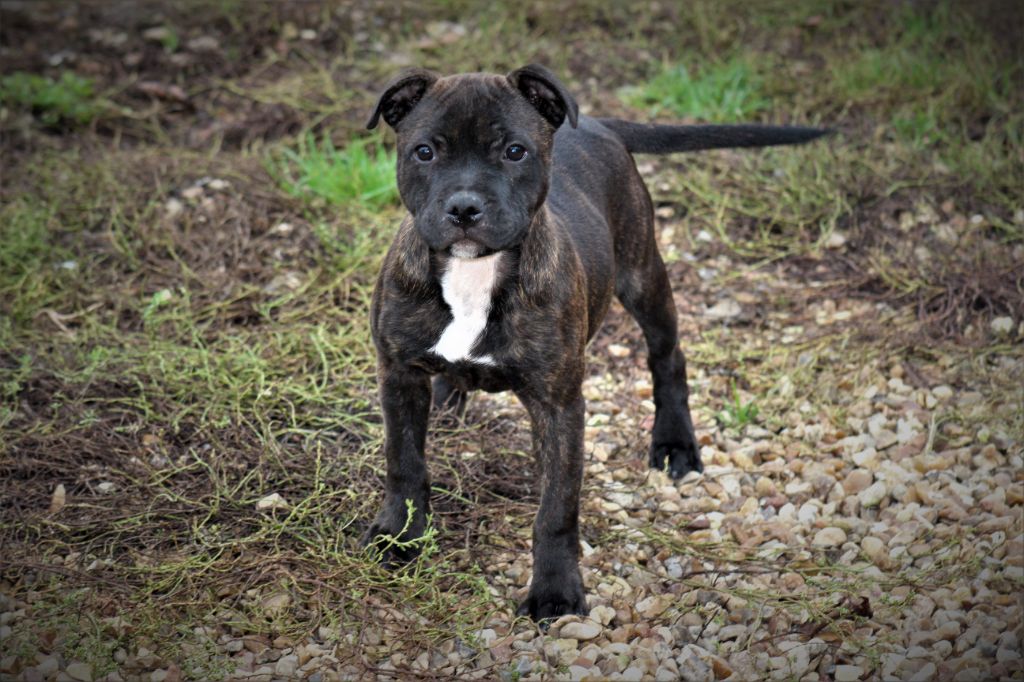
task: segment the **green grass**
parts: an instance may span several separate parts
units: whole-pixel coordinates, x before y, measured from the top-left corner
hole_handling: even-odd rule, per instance
[[[64,71],[57,80],[31,73],[17,72],[0,78],[0,104],[29,110],[43,125],[53,127],[61,125],[86,124],[101,114],[106,108],[94,92],[93,82],[72,72]]]
[[[0,208],[0,309],[13,324],[23,324],[42,309],[58,300],[63,290],[74,280],[77,264],[71,252],[55,241],[52,230],[55,219],[54,207],[29,196],[20,196]]]
[[[732,403],[727,403],[724,407],[716,416],[719,422],[725,427],[738,430],[749,424],[754,423],[759,413],[759,409],[754,400],[743,403],[734,382],[732,388]]]
[[[1006,117],[1014,112],[1015,85],[1024,73],[1024,66],[1000,61],[990,34],[954,3],[939,3],[933,8],[917,8],[908,4],[890,16],[894,38],[881,44],[863,44],[846,59],[837,59],[828,88],[837,100],[856,106],[871,106],[889,114],[898,136],[919,144],[930,132],[932,144],[944,143],[946,136],[957,137],[956,127],[971,123],[977,117]]]
[[[652,116],[673,116],[727,123],[752,119],[769,107],[769,100],[762,94],[762,80],[748,58],[734,57],[720,62],[708,62],[696,67],[692,62],[696,60],[664,66],[660,72],[643,85],[623,89],[619,95],[631,105],[648,109]]]
[[[165,51],[169,54],[176,52],[180,44],[180,38],[176,30],[173,26],[166,26],[167,32],[161,36],[160,41]]]
[[[353,204],[372,209],[396,203],[398,198],[395,176],[396,161],[394,153],[384,148],[377,139],[352,139],[343,149],[337,149],[326,135],[318,144],[311,132],[301,137],[294,148],[284,149],[270,161],[271,171],[286,192],[315,204],[324,203],[334,206]]]
[[[781,148],[749,153],[726,160],[722,156],[711,154],[687,159],[685,173],[674,172],[654,183],[656,200],[677,202],[688,208],[683,223],[692,235],[702,230],[715,235],[728,249],[745,258],[771,260],[787,255],[815,252],[851,211],[852,200],[843,187],[846,183],[853,185],[870,172],[840,143],[828,138],[799,148]]]

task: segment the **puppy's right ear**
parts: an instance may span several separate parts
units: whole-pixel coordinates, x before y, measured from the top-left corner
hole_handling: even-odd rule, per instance
[[[438,79],[438,75],[430,71],[419,69],[415,69],[404,72],[393,79],[385,88],[367,124],[368,130],[376,127],[380,118],[384,118],[385,122],[393,128],[411,111],[420,100],[427,89]]]

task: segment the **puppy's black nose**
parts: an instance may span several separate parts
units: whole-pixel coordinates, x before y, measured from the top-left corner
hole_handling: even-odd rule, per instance
[[[445,209],[448,219],[457,225],[467,226],[480,220],[483,215],[484,200],[477,193],[466,191],[459,191],[452,195],[447,202]]]

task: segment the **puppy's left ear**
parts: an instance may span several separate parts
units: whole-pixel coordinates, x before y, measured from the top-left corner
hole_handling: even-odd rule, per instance
[[[571,127],[576,128],[578,121],[578,105],[572,96],[557,78],[546,68],[537,64],[530,64],[508,74],[507,79],[538,111],[538,112],[557,129],[567,118]]]
[[[413,69],[405,72],[396,77],[385,87],[371,116],[366,125],[369,130],[376,127],[381,116],[393,129],[413,109],[420,100],[427,89],[438,79],[438,75],[430,71],[419,69]]]

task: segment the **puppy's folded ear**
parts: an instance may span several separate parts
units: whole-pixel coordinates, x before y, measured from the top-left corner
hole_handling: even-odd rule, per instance
[[[578,121],[578,105],[566,88],[547,68],[537,64],[530,64],[508,74],[507,79],[538,111],[538,112],[557,129],[567,118],[571,127],[576,128]]]
[[[438,79],[438,75],[430,71],[419,69],[412,69],[404,72],[395,77],[385,88],[371,116],[366,125],[369,130],[376,127],[381,116],[393,129],[413,109],[420,100],[427,89]]]

